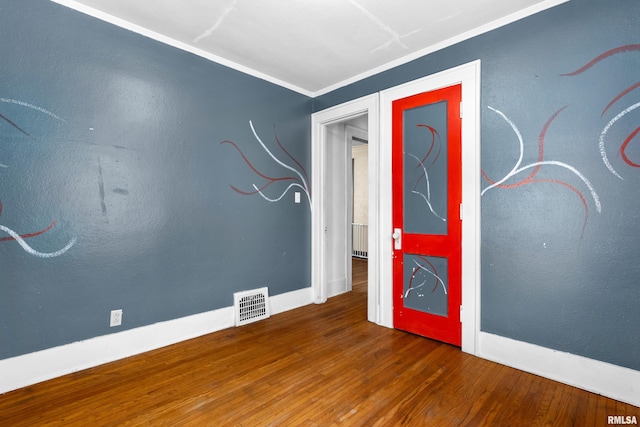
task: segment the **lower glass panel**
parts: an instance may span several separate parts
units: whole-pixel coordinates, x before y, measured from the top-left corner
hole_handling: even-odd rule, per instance
[[[422,255],[408,254],[404,254],[404,307],[435,315],[448,317],[448,262],[447,258]]]

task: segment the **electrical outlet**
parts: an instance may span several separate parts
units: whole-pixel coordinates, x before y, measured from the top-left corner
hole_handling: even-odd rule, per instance
[[[110,314],[110,327],[119,326],[122,324],[122,317],[123,313],[122,309],[118,309],[116,310],[112,310]]]

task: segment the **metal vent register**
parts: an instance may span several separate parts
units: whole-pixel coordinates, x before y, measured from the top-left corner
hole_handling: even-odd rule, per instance
[[[270,317],[270,313],[268,297],[268,288],[264,287],[259,289],[234,293],[235,325],[239,326]]]

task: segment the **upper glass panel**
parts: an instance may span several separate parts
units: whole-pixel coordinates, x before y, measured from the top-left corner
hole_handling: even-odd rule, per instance
[[[447,100],[406,110],[403,113],[404,188],[404,232],[416,234],[447,235],[447,178],[448,174],[447,159]]]

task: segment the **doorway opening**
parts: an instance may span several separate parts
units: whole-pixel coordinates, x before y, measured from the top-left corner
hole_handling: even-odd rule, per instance
[[[327,125],[325,137],[326,171],[324,179],[324,236],[326,252],[325,257],[325,266],[327,298],[351,291],[353,283],[353,264],[357,263],[360,270],[365,267],[368,254],[368,154],[368,112],[355,117]]]
[[[361,295],[366,302],[366,297],[368,278],[367,272],[368,262],[368,198],[369,194],[368,175],[368,131],[367,127],[368,115],[365,115],[346,122],[346,129],[347,143],[350,147],[351,169],[351,214],[349,219],[351,224],[351,246],[350,261],[352,266],[351,277],[351,291]]]
[[[323,303],[331,296],[351,290],[352,282],[353,222],[356,210],[352,185],[355,180],[353,173],[352,147],[354,138],[367,141],[368,152],[367,161],[368,171],[376,170],[375,163],[378,137],[378,95],[375,94],[316,113],[312,117],[312,192],[314,201],[312,207],[312,287],[314,302]],[[367,319],[378,324],[378,291],[377,268],[379,261],[377,254],[378,229],[377,224],[378,211],[376,202],[378,193],[376,173],[367,173],[366,185],[367,215],[366,247],[367,263]]]
[[[346,123],[346,130],[347,142],[350,146],[351,162],[351,236],[352,240],[351,249],[351,256],[357,259],[366,260],[368,257],[368,136],[367,123],[368,117],[365,115]]]

